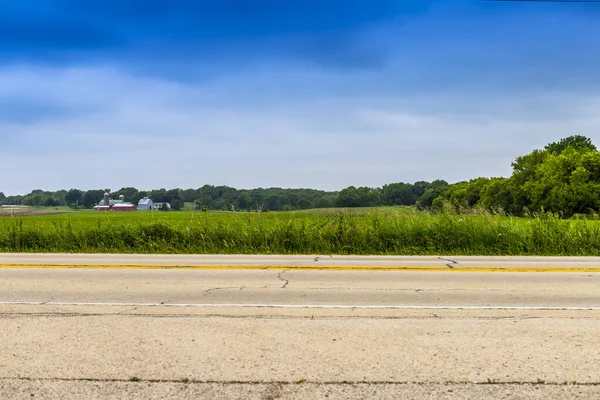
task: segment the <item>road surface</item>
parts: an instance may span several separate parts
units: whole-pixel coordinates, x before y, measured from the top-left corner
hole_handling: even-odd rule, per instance
[[[421,398],[600,398],[600,258],[577,259],[432,257],[401,258],[302,256],[209,256],[1,255],[0,260],[0,398],[129,398]]]

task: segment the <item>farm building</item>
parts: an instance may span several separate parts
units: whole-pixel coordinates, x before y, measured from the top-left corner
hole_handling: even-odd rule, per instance
[[[158,203],[154,203],[154,206],[156,210],[161,210],[163,209],[163,205],[165,205],[168,210],[172,209],[170,203],[166,202],[165,203],[161,202],[156,202]]]
[[[140,210],[152,210],[156,209],[155,205],[152,199],[151,199],[147,197],[143,197],[145,198],[139,200],[137,209]]]
[[[136,211],[136,207],[133,203],[125,202],[123,194],[120,196],[119,200],[115,200],[111,199],[109,193],[104,193],[104,198],[100,201],[98,205],[94,206],[94,210],[101,211]]]

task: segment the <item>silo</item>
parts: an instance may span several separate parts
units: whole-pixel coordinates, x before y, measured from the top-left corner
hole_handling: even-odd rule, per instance
[[[110,196],[108,192],[104,193],[104,204],[105,206],[109,206],[110,204]]]

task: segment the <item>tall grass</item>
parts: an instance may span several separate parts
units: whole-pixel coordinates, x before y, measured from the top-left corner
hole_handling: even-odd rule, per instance
[[[0,252],[133,253],[262,254],[440,255],[600,255],[600,222],[582,219],[564,220],[552,214],[544,214],[529,218],[514,218],[486,213],[463,215],[449,213],[437,214],[375,211],[368,213],[353,213],[308,214],[304,213],[272,214],[267,217],[243,214],[214,216],[198,214],[192,218],[112,218],[95,215],[82,221],[63,216],[59,219],[45,219],[41,217],[7,218],[0,224]]]

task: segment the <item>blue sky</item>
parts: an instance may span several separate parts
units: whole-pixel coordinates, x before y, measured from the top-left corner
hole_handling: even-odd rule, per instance
[[[4,171],[1,190],[7,194],[25,193],[33,189],[145,187],[198,187],[209,184],[239,187],[308,187],[336,190],[349,186],[380,186],[389,182],[443,179],[453,182],[480,176],[508,176],[513,158],[571,134],[584,134],[600,145],[600,51],[595,43],[600,35],[600,3],[534,3],[455,0],[302,0],[211,0],[102,0],[27,0],[0,4],[0,167]]]

